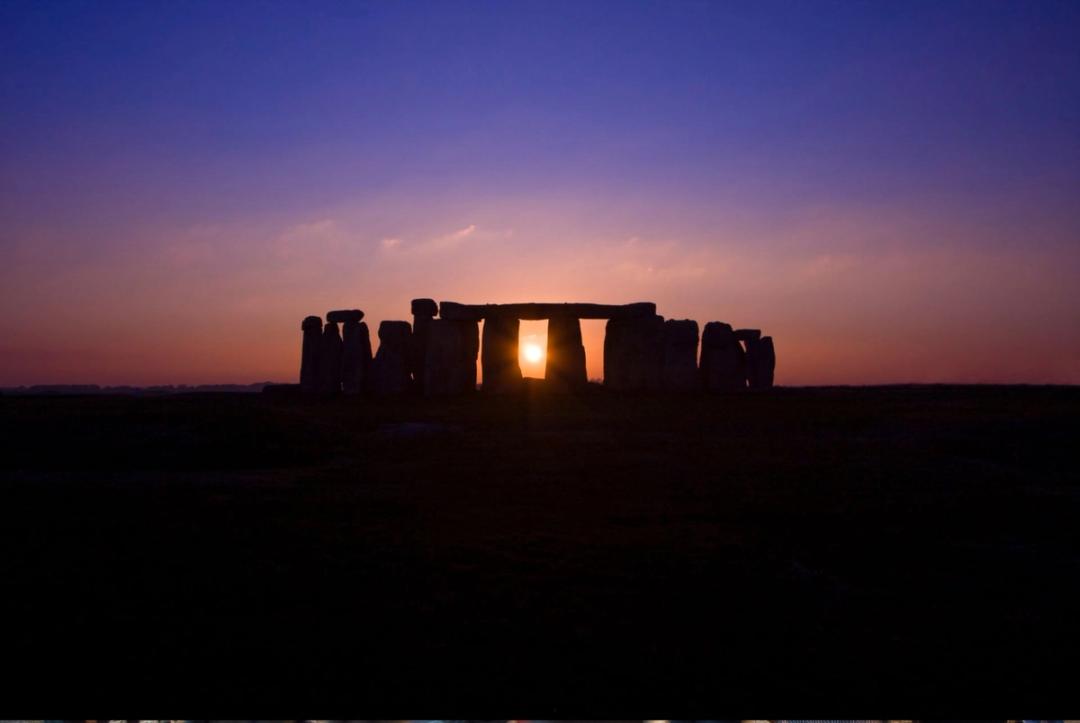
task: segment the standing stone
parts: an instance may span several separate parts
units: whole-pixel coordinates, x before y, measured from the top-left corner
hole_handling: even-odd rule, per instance
[[[772,337],[766,336],[760,339],[758,351],[758,361],[757,376],[758,388],[772,388],[774,381],[775,363],[776,363],[774,347]]]
[[[740,388],[745,388],[747,384],[748,370],[747,354],[743,345],[736,342],[735,349],[737,360],[737,374]]]
[[[379,327],[378,333],[380,345],[371,366],[371,388],[376,395],[394,395],[407,391],[410,385],[409,360],[411,337],[411,327],[407,321],[382,321]]]
[[[459,394],[476,391],[476,360],[479,347],[478,322],[435,319],[430,325],[424,369],[423,388],[425,395],[434,396]]]
[[[761,338],[761,331],[757,329],[735,329],[734,334],[736,340],[742,344],[738,347],[740,370],[740,375],[745,381],[745,385],[754,388],[756,385],[759,342]]]
[[[699,333],[697,322],[692,320],[667,320],[664,324],[664,348],[662,378],[663,389],[674,391],[690,391],[700,388],[701,382],[697,362]]]
[[[477,388],[477,360],[480,349],[480,342],[479,323],[474,321],[453,322],[458,328],[463,347],[463,354],[458,372],[460,376],[460,386],[463,392],[475,392]]]
[[[745,378],[748,387],[754,389],[761,388],[761,342],[760,338],[745,339],[745,347],[746,351],[745,360]]]
[[[710,322],[705,325],[701,340],[701,350],[700,371],[704,387],[711,391],[731,391],[745,388],[745,354],[738,342],[730,325],[722,322]]]
[[[615,389],[626,389],[625,360],[625,347],[626,325],[623,320],[612,318],[607,321],[605,328],[603,359],[603,386]]]
[[[338,394],[341,390],[343,347],[343,343],[336,323],[327,323],[324,327],[320,346],[319,363],[318,392],[325,394]]]
[[[605,385],[615,389],[630,390],[653,390],[660,389],[664,362],[664,321],[661,315],[633,318],[611,318],[606,325],[604,355]]]
[[[761,337],[761,331],[758,329],[737,329],[733,332],[737,341],[745,343],[752,341],[758,341]]]
[[[486,318],[484,325],[481,354],[481,360],[483,372],[483,387],[485,391],[504,392],[520,389],[522,382],[522,375],[518,358],[520,323],[516,317],[498,314]]]
[[[424,369],[427,352],[430,324],[438,312],[438,306],[433,299],[413,299],[411,303],[411,310],[413,317],[412,335],[410,345],[410,371],[412,375],[414,387],[418,389],[423,388],[425,378]]]
[[[319,353],[321,344],[322,328],[322,319],[317,316],[308,316],[302,322],[302,355],[300,373],[300,387],[305,392],[312,393],[318,391],[319,383]]]
[[[545,358],[545,376],[548,388],[568,390],[579,389],[587,385],[586,361],[579,318],[557,316],[549,319],[547,330],[547,348]]]
[[[346,394],[359,394],[364,391],[371,363],[371,346],[368,328],[366,323],[353,320],[343,323],[342,387]]]

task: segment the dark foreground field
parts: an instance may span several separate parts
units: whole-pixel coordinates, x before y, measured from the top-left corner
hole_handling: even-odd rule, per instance
[[[347,399],[313,401],[240,394],[146,398],[1,398],[0,578],[6,695],[45,676],[66,691],[102,696],[152,689],[167,703],[204,690],[246,701],[338,698],[521,701],[651,701],[664,691],[679,700],[886,699],[948,695],[982,701],[1060,696],[1074,686],[1080,583],[1079,480],[1080,388],[917,387],[789,390],[706,398],[616,397],[596,390],[579,398],[548,397],[535,391],[518,398],[373,403]]]

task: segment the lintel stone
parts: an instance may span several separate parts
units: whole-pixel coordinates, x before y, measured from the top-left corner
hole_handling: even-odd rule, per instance
[[[477,321],[494,316],[513,318],[521,320],[541,320],[556,317],[570,317],[580,319],[600,319],[653,317],[657,311],[653,302],[640,302],[622,305],[611,305],[588,303],[521,303],[473,305],[444,301],[439,303],[440,319]]]
[[[328,323],[360,322],[364,316],[364,312],[356,309],[350,310],[335,310],[327,312],[326,319]]]

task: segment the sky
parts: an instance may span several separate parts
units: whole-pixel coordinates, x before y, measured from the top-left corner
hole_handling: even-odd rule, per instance
[[[1080,3],[1072,2],[496,2],[3,2],[0,17],[0,385],[243,383],[298,379],[302,317],[336,308],[361,308],[374,334],[380,320],[408,319],[412,297],[479,303],[535,301],[654,302],[663,316],[760,328],[775,339],[778,385],[933,382],[1080,383]],[[583,324],[590,378],[602,376],[603,322]],[[544,323],[521,329],[542,342]]]

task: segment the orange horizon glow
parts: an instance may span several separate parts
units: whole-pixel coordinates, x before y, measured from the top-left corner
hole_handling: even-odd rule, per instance
[[[749,241],[698,242],[598,234],[579,243],[544,244],[544,236],[568,238],[568,231],[555,227],[526,234],[495,222],[455,225],[472,231],[443,248],[407,236],[390,250],[340,220],[293,225],[266,240],[229,228],[202,230],[149,255],[135,249],[119,257],[38,274],[36,255],[49,247],[22,247],[1,291],[6,313],[0,320],[0,385],[65,384],[139,385],[292,382],[298,377],[301,318],[336,308],[362,308],[376,349],[379,321],[410,318],[409,299],[423,297],[470,303],[587,301],[601,303],[655,302],[662,316],[761,329],[776,340],[778,385],[915,383],[1080,383],[1080,325],[1072,265],[1052,254],[1005,248],[992,253],[959,248],[921,251],[890,244],[884,250],[860,244],[861,227],[826,226],[834,251],[790,241],[774,249]],[[602,379],[603,320],[582,321],[589,379]],[[524,322],[522,335],[546,347],[546,322]],[[526,376],[543,377],[543,362],[522,361]],[[239,248],[267,246],[269,253],[241,260]],[[890,230],[884,223],[872,231],[879,238]],[[507,249],[506,237],[514,236],[519,248]],[[820,220],[806,234],[819,235]]]

